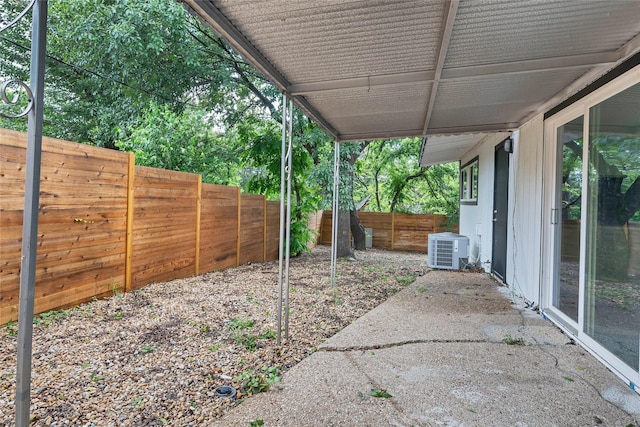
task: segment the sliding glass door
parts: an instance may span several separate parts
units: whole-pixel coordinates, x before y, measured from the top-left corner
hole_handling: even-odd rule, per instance
[[[554,169],[549,203],[550,257],[547,265],[549,281],[546,290],[545,311],[624,376],[638,381],[640,360],[640,85],[640,76],[626,78],[628,82],[605,94],[601,91],[548,121],[547,128],[548,146],[552,148]]]
[[[582,115],[557,128],[557,145],[556,196],[555,204],[552,221],[556,227],[557,253],[558,258],[555,267],[552,304],[575,324],[578,324],[580,258],[581,237],[580,233],[582,197],[583,147],[583,135],[584,119]]]
[[[640,322],[640,268],[638,255],[640,248],[638,229],[640,222],[640,83],[589,108],[589,137],[587,190],[586,194],[587,210],[586,238],[585,317],[583,329],[588,335],[635,370],[639,368]]]

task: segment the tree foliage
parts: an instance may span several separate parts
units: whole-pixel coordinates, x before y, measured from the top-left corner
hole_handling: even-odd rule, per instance
[[[316,147],[328,142],[327,136],[300,114],[296,114],[294,122],[292,165],[291,177],[292,185],[292,230],[291,251],[294,255],[303,252],[314,237],[307,226],[309,215],[318,209],[323,196],[311,173],[315,163]],[[243,187],[248,191],[264,194],[271,199],[280,199],[281,179],[282,139],[281,128],[273,121],[262,121],[254,117],[247,117],[242,123],[236,126],[237,140],[244,149],[240,156],[244,168]]]
[[[626,281],[631,249],[629,238],[624,226],[630,221],[638,221],[640,217],[640,161],[637,155],[639,138],[634,135],[594,134],[588,142],[588,154],[587,197],[589,201],[587,208],[588,227],[595,230],[597,244],[589,246],[599,261],[596,265],[596,277],[600,279]],[[563,200],[563,219],[580,219],[582,194],[582,171],[584,138],[578,138],[564,143],[563,158],[562,194]]]
[[[138,119],[152,104],[163,105],[178,113],[189,107],[201,108],[210,112],[233,111],[229,119],[241,120],[244,114],[258,110],[255,94],[250,89],[265,85],[265,80],[197,19],[189,14],[180,3],[168,0],[67,0],[50,2],[49,9],[45,101],[45,131],[47,135],[112,148],[122,133],[137,125]],[[0,61],[0,76],[28,80],[30,45],[29,19],[23,19],[19,25],[0,37],[0,45],[7,54]],[[14,15],[25,6],[26,1],[6,0],[7,15]],[[15,123],[1,123],[15,128]]]
[[[439,213],[457,217],[458,211],[459,186],[458,181],[459,168],[456,163],[423,167],[419,165],[420,138],[407,138],[400,140],[377,140],[368,145],[356,165],[357,178],[354,184],[354,194],[358,200],[363,200],[370,195],[371,199],[366,208],[371,211],[413,213]]]
[[[140,165],[201,174],[205,183],[229,185],[238,185],[239,166],[236,161],[241,148],[225,135],[214,133],[201,112],[189,109],[176,113],[166,106],[160,106],[153,104],[143,114],[124,138],[117,141],[116,146],[122,150],[136,154],[136,163]]]

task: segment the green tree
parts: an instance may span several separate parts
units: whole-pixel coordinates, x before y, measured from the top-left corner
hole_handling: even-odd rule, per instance
[[[197,19],[188,13],[181,3],[169,0],[66,0],[50,2],[45,95],[45,135],[111,148],[115,148],[115,141],[133,127],[151,104],[163,105],[178,113],[187,108],[201,108],[231,125],[243,118],[245,114],[263,114],[264,109],[273,110],[271,96],[276,94],[275,89]],[[30,21],[24,18],[18,25],[0,36],[0,46],[4,54],[0,60],[0,77],[28,80],[30,45]],[[3,14],[14,17],[27,3],[23,0],[3,0]],[[1,121],[1,125],[23,130],[24,124]]]
[[[625,226],[629,221],[636,221],[640,219],[640,160],[637,155],[639,138],[634,135],[593,134],[589,143],[589,180],[588,185],[590,202],[588,216],[591,226],[597,230],[593,246],[597,261],[596,278],[604,280],[626,281],[631,249]],[[565,144],[573,154],[573,159],[582,159],[582,148],[584,141],[580,138]],[[564,207],[569,207],[573,203],[566,203]],[[565,153],[565,157],[572,155]],[[580,197],[579,193],[574,199]]]
[[[292,220],[291,224],[292,236],[290,248],[292,254],[296,255],[305,251],[313,236],[307,226],[309,215],[320,207],[322,195],[317,185],[312,179],[311,171],[319,161],[317,149],[328,142],[327,136],[298,112],[295,116],[292,163]],[[243,188],[249,191],[264,194],[271,199],[280,199],[281,161],[281,126],[272,120],[264,121],[252,116],[246,118],[243,122],[235,127],[239,144],[244,148],[240,156],[243,163]]]
[[[118,148],[125,151],[132,152],[136,155],[136,163],[140,165],[201,174],[203,178],[203,182],[228,185],[239,185],[238,174],[240,167],[238,159],[240,147],[223,135],[215,134],[207,123],[202,112],[188,109],[180,113],[174,112],[166,106],[159,106],[152,104],[124,137],[115,143]]]
[[[459,169],[457,163],[420,167],[419,162],[420,138],[406,138],[401,140],[378,140],[371,143],[356,163],[356,172],[355,189],[356,199],[363,200],[370,196],[372,201],[367,206],[368,210],[383,212],[425,213],[442,213],[457,219],[458,211],[459,185],[458,180]]]
[[[354,165],[364,146],[370,142],[340,142],[340,166],[338,203],[339,207],[337,252],[339,257],[353,257],[354,253],[351,248],[350,237],[353,232],[355,247],[364,249],[364,230],[357,216],[354,200],[354,182],[356,178]],[[322,209],[331,209],[333,196],[333,173],[335,144],[331,143],[318,151],[318,163],[311,172],[311,178],[316,184],[322,193]]]

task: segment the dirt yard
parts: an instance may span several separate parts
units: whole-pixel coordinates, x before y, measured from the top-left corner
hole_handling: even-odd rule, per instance
[[[253,264],[191,278],[155,284],[138,291],[93,302],[71,309],[45,313],[35,318],[32,387],[32,426],[201,426],[222,416],[234,405],[264,389],[285,371],[313,352],[319,344],[411,282],[426,270],[426,255],[372,250],[358,253],[358,261],[341,260],[338,266],[338,287],[332,288],[330,282],[330,248],[320,247],[291,261],[289,339],[276,346],[276,329],[278,263]],[[14,425],[14,414],[17,326],[9,324],[0,329],[0,425]],[[238,400],[215,396],[216,388],[227,385],[238,389]]]

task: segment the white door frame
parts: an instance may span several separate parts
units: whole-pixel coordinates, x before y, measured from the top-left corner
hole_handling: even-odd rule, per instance
[[[598,359],[629,384],[634,390],[639,391],[640,383],[640,373],[634,370],[584,332],[584,311],[585,275],[583,263],[586,258],[586,205],[583,204],[580,233],[581,237],[580,259],[581,263],[579,285],[579,307],[577,324],[571,319],[559,310],[553,307],[552,300],[554,282],[556,271],[556,254],[559,249],[556,228],[552,223],[556,201],[556,185],[558,161],[557,128],[584,114],[584,130],[583,159],[587,159],[589,127],[589,108],[640,82],[640,65],[623,75],[586,96],[548,119],[544,123],[543,157],[544,161],[543,174],[543,211],[542,240],[543,250],[541,284],[541,312],[579,342]],[[586,194],[588,162],[584,161],[583,166],[583,198]]]

